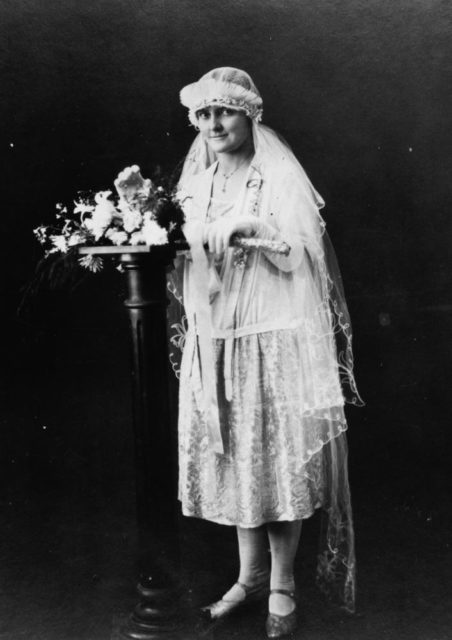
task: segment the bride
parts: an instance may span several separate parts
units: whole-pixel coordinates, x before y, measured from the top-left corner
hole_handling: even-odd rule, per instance
[[[181,103],[188,108],[190,121],[199,132],[186,157],[178,192],[185,214],[184,232],[191,251],[185,259],[183,300],[188,324],[180,375],[179,422],[179,496],[184,514],[237,528],[240,569],[237,581],[220,599],[202,609],[208,619],[218,619],[259,598],[269,596],[266,630],[269,638],[280,638],[298,626],[294,566],[303,521],[321,508],[324,522],[317,574],[318,585],[350,611],[354,608],[355,568],[353,529],[347,470],[345,400],[360,404],[352,372],[351,331],[339,275],[319,211],[325,204],[288,146],[275,132],[262,124],[262,99],[251,77],[242,70],[226,67],[213,70],[181,91]],[[259,240],[258,249],[235,246],[231,241],[238,235]],[[274,252],[274,247],[284,247],[286,251]]]

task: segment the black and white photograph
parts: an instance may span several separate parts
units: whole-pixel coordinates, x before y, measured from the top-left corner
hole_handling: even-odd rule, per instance
[[[452,640],[452,444],[449,394],[452,388],[452,187],[452,6],[444,0],[0,0],[2,149],[6,199],[2,207],[0,406],[0,640]]]

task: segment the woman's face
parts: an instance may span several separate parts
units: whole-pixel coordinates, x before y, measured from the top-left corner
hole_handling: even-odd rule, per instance
[[[199,129],[204,139],[211,149],[217,154],[224,153],[233,153],[241,149],[246,142],[250,140],[251,136],[251,122],[244,112],[226,107],[218,106],[210,106],[196,112]]]

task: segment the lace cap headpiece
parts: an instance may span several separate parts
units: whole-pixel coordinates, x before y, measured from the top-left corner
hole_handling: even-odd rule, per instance
[[[243,111],[253,120],[260,122],[263,112],[262,99],[256,86],[249,75],[244,70],[228,67],[221,67],[213,70],[202,76],[200,80],[184,87],[180,93],[180,99],[182,104],[189,109],[189,118],[192,125],[197,126],[196,111],[214,105],[226,106]]]

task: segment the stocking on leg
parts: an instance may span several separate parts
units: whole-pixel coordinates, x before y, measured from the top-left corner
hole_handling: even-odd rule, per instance
[[[281,589],[293,592],[295,588],[294,576],[293,572],[295,556],[297,551],[301,530],[302,520],[290,522],[273,522],[267,524],[267,528],[270,545],[271,555],[271,581],[270,585],[271,589]],[[282,594],[276,593],[270,595],[269,608],[269,612],[282,616],[288,615],[295,607],[293,600]]]
[[[252,588],[265,582],[269,575],[268,546],[268,537],[264,526],[254,528],[247,528],[237,527],[237,532],[240,563],[240,571],[238,581],[241,584]],[[235,584],[222,598],[229,600],[242,600],[246,597],[246,593],[239,585]]]
[[[256,528],[245,528],[237,527],[237,533],[239,549],[240,567],[239,582],[246,585],[251,586],[262,583],[269,577],[268,539],[265,527],[261,526]]]
[[[268,548],[268,538],[264,527],[248,529],[237,527],[240,563],[240,570],[238,582],[233,585],[223,596],[220,600],[201,609],[202,613],[211,620],[219,619],[230,613],[244,603],[249,602],[263,594],[266,587],[269,574],[267,546]]]

